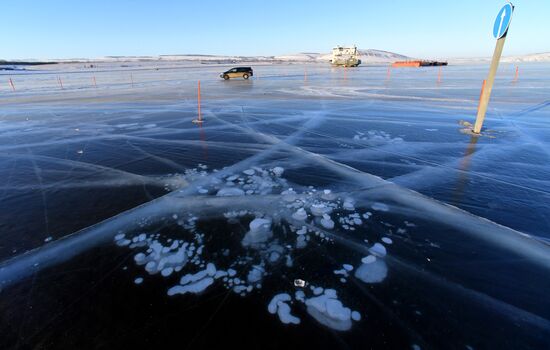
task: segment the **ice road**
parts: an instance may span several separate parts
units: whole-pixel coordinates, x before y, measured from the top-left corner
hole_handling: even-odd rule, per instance
[[[486,66],[445,66],[440,83],[435,68],[394,69],[389,77],[382,65],[339,70],[322,65],[255,65],[253,79],[223,81],[217,76],[230,66],[168,63],[134,63],[124,67],[112,62],[89,70],[70,63],[28,71],[0,73],[2,83],[12,79],[15,89],[0,83],[0,343],[2,349],[164,348],[177,343],[183,348],[243,347],[254,348],[544,349],[550,347],[550,84],[550,65],[524,63],[520,80],[512,82],[515,66],[501,65],[482,137],[464,134],[462,120],[473,122]],[[202,125],[190,122],[197,117],[197,80],[202,80]]]

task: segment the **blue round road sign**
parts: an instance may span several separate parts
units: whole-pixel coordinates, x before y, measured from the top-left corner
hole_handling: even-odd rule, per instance
[[[510,24],[514,7],[511,3],[506,3],[499,12],[496,18],[493,29],[493,34],[496,39],[500,39],[506,34]]]

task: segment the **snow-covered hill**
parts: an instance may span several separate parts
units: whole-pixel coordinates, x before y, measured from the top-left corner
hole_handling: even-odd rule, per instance
[[[550,52],[545,52],[547,53],[539,53],[526,55],[514,56],[508,56],[503,58],[502,61],[504,62],[511,63],[532,62],[550,62]]]
[[[218,63],[257,62],[284,62],[321,63],[328,62],[332,58],[331,53],[296,53],[292,54],[273,56],[251,56],[217,55],[184,54],[170,55],[148,56],[108,56],[96,58],[79,58],[48,60],[58,62],[90,63],[99,62],[141,62],[172,61],[195,62]],[[359,50],[361,59],[365,63],[388,63],[397,60],[409,59],[409,57],[395,53],[385,51],[370,49]],[[36,60],[26,60],[24,61],[31,62]]]
[[[519,63],[542,62],[550,62],[550,51],[545,53],[540,53],[524,55],[508,56],[502,57],[501,62],[506,63]],[[486,63],[491,61],[491,57],[476,57],[472,58],[459,58],[449,59],[449,64],[459,64]]]
[[[80,58],[49,60],[48,61],[64,63],[70,62],[77,63],[98,63],[103,62],[107,63],[122,62],[188,62],[211,63],[221,63],[226,64],[230,63],[251,62],[282,63],[286,62],[307,63],[328,63],[332,57],[331,53],[317,53],[306,52],[283,55],[273,56],[252,56],[218,55],[185,54],[171,55],[147,56],[109,56],[97,58]],[[413,58],[400,54],[381,50],[369,49],[359,49],[360,58],[364,64],[386,64],[401,60],[422,59],[435,59],[432,57],[427,57]],[[502,57],[502,62],[509,63],[536,62],[550,62],[550,52],[534,54]],[[460,64],[483,63],[490,61],[490,57],[472,58],[448,58],[449,64]],[[17,60],[20,61],[33,62],[38,60]],[[0,66],[3,62],[0,58]]]

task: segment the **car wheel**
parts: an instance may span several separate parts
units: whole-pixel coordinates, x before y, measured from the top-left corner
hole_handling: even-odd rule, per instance
[[[223,76],[224,81],[225,80],[229,80],[229,76],[227,74]]]
[[[249,75],[247,74],[243,74],[243,77],[245,80],[249,78]]]

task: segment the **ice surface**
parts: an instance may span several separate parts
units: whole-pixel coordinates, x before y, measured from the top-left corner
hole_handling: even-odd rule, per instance
[[[0,282],[2,315],[27,314],[25,325],[13,324],[24,339],[34,339],[27,329],[41,329],[56,302],[34,303],[36,290],[56,290],[58,276],[63,276],[62,292],[73,298],[71,286],[82,286],[113,297],[125,295],[124,304],[133,302],[136,317],[151,310],[141,305],[168,305],[175,309],[187,303],[187,297],[165,297],[169,294],[207,294],[191,298],[200,305],[174,318],[181,329],[171,332],[188,338],[187,323],[202,316],[204,302],[230,292],[251,299],[245,305],[266,305],[274,294],[284,290],[289,297],[274,306],[278,320],[300,328],[304,339],[318,339],[305,325],[305,318],[350,333],[333,338],[352,349],[366,343],[373,347],[408,348],[417,341],[424,348],[437,348],[449,340],[457,349],[484,342],[471,329],[482,327],[498,348],[507,348],[510,334],[527,348],[543,348],[538,341],[550,335],[547,295],[548,247],[548,185],[547,68],[525,67],[526,77],[513,85],[505,75],[515,67],[502,66],[493,93],[484,136],[474,139],[460,133],[459,117],[472,121],[486,67],[445,67],[443,83],[435,84],[433,69],[392,70],[390,81],[385,81],[386,67],[365,67],[345,71],[323,66],[308,67],[308,80],[304,83],[302,66],[257,67],[261,80],[225,82],[214,80],[220,65],[156,71],[143,66],[133,72],[137,82],[133,89],[119,76],[124,70],[112,64],[110,72],[96,72],[100,88],[90,88],[88,72],[67,73],[67,89],[53,92],[46,73],[14,76],[19,91],[2,90],[0,120],[2,223]],[[199,128],[189,122],[196,117],[196,79],[203,78],[205,123]],[[52,326],[79,331],[86,329],[68,314],[62,314]],[[214,317],[233,321],[228,298]],[[124,280],[96,287],[97,280],[115,275]],[[449,339],[431,330],[448,326],[455,338]],[[110,310],[94,297],[85,299],[97,310]],[[308,288],[294,287],[294,279],[305,278]],[[113,273],[114,266],[129,266],[120,276]],[[215,329],[220,339],[229,339],[224,329]],[[272,326],[267,332],[275,337],[280,328]],[[14,294],[32,285],[35,292]],[[382,331],[385,337],[361,338]],[[97,277],[85,280],[78,270]],[[252,306],[242,314],[258,313]],[[17,305],[33,305],[33,312]],[[145,286],[150,300],[142,299]],[[107,315],[117,323],[120,315]],[[363,314],[370,322],[357,322]],[[399,315],[399,322],[387,315]]]

